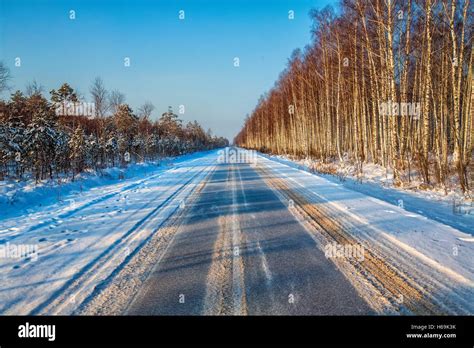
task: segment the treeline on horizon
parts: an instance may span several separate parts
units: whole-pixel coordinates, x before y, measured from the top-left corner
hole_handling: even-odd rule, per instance
[[[66,176],[74,177],[85,170],[98,170],[114,166],[125,166],[131,162],[153,161],[164,157],[180,155],[227,146],[229,141],[225,138],[213,136],[209,129],[206,133],[197,121],[187,123],[185,127],[170,107],[158,120],[151,120],[154,105],[146,101],[135,113],[125,101],[125,95],[117,90],[108,91],[100,78],[96,78],[90,88],[91,99],[95,105],[93,117],[80,116],[69,106],[78,104],[81,99],[71,86],[65,82],[58,90],[50,91],[50,101],[45,97],[44,88],[35,82],[28,85],[25,92],[17,91],[12,94],[9,100],[0,100],[0,180],[11,179],[24,179],[32,176],[37,182],[41,180],[59,178]],[[8,69],[0,63],[0,88],[7,88],[7,81],[10,77]]]
[[[446,188],[450,178],[455,175],[463,192],[469,190],[469,168],[473,146],[472,38],[473,22],[472,4],[467,0],[343,0],[336,14],[331,7],[311,11],[313,23],[311,44],[302,51],[296,50],[273,88],[261,98],[234,141],[239,146],[271,153],[313,158],[323,163],[343,161],[347,156],[361,173],[363,163],[375,163],[393,171],[394,184],[399,185],[409,182],[416,171],[426,186],[438,186]]]

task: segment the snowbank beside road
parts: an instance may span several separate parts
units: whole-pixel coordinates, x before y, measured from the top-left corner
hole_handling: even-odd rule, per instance
[[[73,182],[70,177],[43,181],[38,184],[32,179],[21,181],[0,181],[0,219],[3,219],[30,214],[40,209],[54,208],[65,204],[74,203],[76,195],[83,197],[87,195],[89,191],[95,195],[97,189],[102,192],[106,192],[111,190],[122,189],[128,185],[135,179],[157,174],[171,168],[175,165],[197,157],[202,156],[202,152],[195,154],[190,154],[178,157],[164,158],[160,161],[141,163],[134,163],[125,168],[115,167],[103,169],[99,172],[87,172],[79,174]]]
[[[315,176],[323,178],[334,184],[340,185],[349,189],[403,208],[406,211],[418,214],[430,219],[437,221],[466,233],[474,235],[474,207],[462,210],[457,214],[457,204],[465,200],[460,192],[451,191],[446,195],[438,190],[420,190],[394,187],[390,184],[391,180],[386,179],[379,167],[372,165],[367,165],[366,170],[371,175],[367,175],[361,182],[355,177],[348,175],[341,181],[337,176],[326,174],[312,173],[310,169],[311,162],[307,160],[294,161],[282,156],[269,156],[264,154],[260,154],[261,156],[286,165],[290,167],[310,173]]]
[[[399,270],[415,285],[447,311],[459,314],[474,314],[474,246],[473,229],[468,226],[470,235],[448,225],[426,217],[418,213],[413,213],[399,206],[346,187],[343,182],[336,181],[298,169],[292,164],[288,165],[261,156],[258,164],[265,166],[278,178],[287,182],[291,190],[295,190],[310,203],[327,212],[329,220],[345,225],[346,230],[342,231],[357,241],[373,254],[380,255],[381,260],[392,265],[393,269]],[[430,211],[432,202],[426,200],[423,205],[421,201],[417,203],[422,205],[423,211]],[[363,277],[347,272],[347,277],[357,282]],[[382,294],[387,290],[381,284]],[[473,224],[472,220],[466,224]]]
[[[0,218],[0,245],[8,245],[9,249],[33,245],[38,254],[19,258],[11,253],[0,258],[0,314],[70,314],[99,284],[122,264],[129,254],[140,248],[181,205],[210,171],[216,162],[215,150],[175,159],[169,166],[161,166],[151,171],[152,166],[137,166],[134,178],[110,185],[110,179],[96,179],[105,184],[75,193],[71,190],[67,200],[44,206],[32,205],[31,211],[23,215]],[[48,198],[46,190],[43,197]]]

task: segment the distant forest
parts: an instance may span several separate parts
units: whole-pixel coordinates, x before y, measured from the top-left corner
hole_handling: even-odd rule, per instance
[[[315,159],[323,162],[351,160],[361,172],[363,163],[375,163],[393,171],[394,184],[401,185],[408,183],[415,172],[426,186],[444,187],[454,177],[463,191],[469,190],[470,165],[473,151],[473,75],[472,66],[473,54],[472,35],[474,15],[470,0],[343,0],[336,13],[330,7],[310,13],[313,19],[312,42],[302,51],[296,49],[273,89],[262,97],[235,140],[237,145],[261,151]]]
[[[50,91],[50,101],[46,98],[43,87],[35,82],[28,85],[25,92],[15,91],[7,101],[0,100],[0,180],[34,178],[36,182],[66,175],[73,178],[78,174],[86,170],[98,170],[112,166],[124,166],[131,162],[140,162],[227,146],[229,142],[225,138],[213,136],[210,130],[206,132],[197,121],[184,124],[170,107],[157,121],[150,120],[155,107],[149,102],[145,102],[135,113],[125,101],[125,95],[116,90],[108,91],[100,78],[96,78],[90,87],[90,91],[94,114],[86,116],[74,112],[81,103],[81,99],[70,85],[65,83],[57,90]],[[0,88],[6,89],[9,77],[9,72],[5,65],[0,63]]]

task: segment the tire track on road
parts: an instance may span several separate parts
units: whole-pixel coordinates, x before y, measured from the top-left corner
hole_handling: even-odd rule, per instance
[[[236,170],[234,166],[229,165],[227,180],[227,186],[229,186],[230,197],[228,198],[230,205],[225,213],[219,217],[219,234],[213,248],[212,264],[211,264],[207,278],[207,282],[206,295],[203,314],[208,315],[247,315],[244,279],[244,266],[241,254],[242,246],[242,234],[240,228],[237,195]]]
[[[381,297],[375,301],[383,300],[375,309],[379,311],[384,307],[384,299],[388,300],[391,307],[397,311],[401,306],[401,302],[411,313],[420,314],[438,315],[444,313],[430,300],[430,294],[406,274],[389,263],[386,259],[365,247],[365,261],[357,262],[349,258],[344,260],[346,268],[350,263],[352,271],[356,273],[358,277],[362,277],[366,283],[372,285],[372,290]],[[352,236],[347,227],[340,222],[342,217],[339,216],[337,221],[322,205],[309,202],[301,191],[291,187],[281,178],[270,172],[268,168],[260,167],[258,169],[269,186],[273,188],[280,198],[287,201],[292,200],[294,204],[293,209],[302,216],[304,221],[321,234],[318,239],[321,246],[321,236],[327,243],[335,242],[341,245],[357,245],[362,242]],[[367,298],[367,294],[361,293],[370,303],[374,304],[374,297]],[[354,276],[349,273],[346,277],[354,283]],[[360,290],[360,284],[353,284]],[[332,260],[337,264],[339,262]]]
[[[98,256],[87,264],[70,279],[48,299],[33,309],[30,314],[35,315],[43,313],[56,313],[61,310],[64,306],[70,305],[70,301],[75,298],[75,294],[81,292],[86,292],[85,288],[101,269],[117,255],[120,249],[124,249],[127,244],[136,234],[140,232],[140,228],[160,213],[160,210],[165,207],[184,190],[184,188],[202,173],[209,169],[209,167],[204,167],[187,180],[175,191],[143,218],[138,222]],[[81,293],[82,297],[86,295]],[[157,231],[153,231],[152,234]]]
[[[190,208],[197,199],[215,170],[215,166],[214,168],[190,195],[187,200],[185,208],[176,213],[169,216],[150,237],[145,240],[140,247],[136,248],[122,264],[83,302],[77,312],[77,314],[84,315],[114,315],[127,314],[127,310],[131,306],[139,291],[155,268],[160,267],[160,262],[166,255],[172,245],[181,225],[186,223],[187,215]]]

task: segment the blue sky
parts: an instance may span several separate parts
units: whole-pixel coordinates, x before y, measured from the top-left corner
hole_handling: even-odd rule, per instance
[[[176,111],[179,105],[185,105],[184,121],[197,120],[206,128],[211,128],[215,134],[226,136],[231,140],[239,130],[246,115],[251,112],[260,96],[271,88],[295,48],[302,48],[310,42],[310,19],[308,13],[311,8],[321,8],[329,4],[336,6],[336,2],[328,0],[92,0],[63,1],[58,0],[0,0],[0,59],[9,66],[13,76],[11,83],[14,89],[23,89],[28,82],[35,79],[49,90],[67,81],[89,101],[89,86],[96,76],[102,77],[108,89],[117,89],[126,94],[127,102],[135,109],[145,101],[151,101],[156,107],[154,114],[155,119],[171,105]],[[295,20],[288,20],[288,10],[294,10]],[[185,20],[180,20],[178,16],[180,10],[185,10]],[[21,67],[15,67],[15,57],[21,57]],[[234,67],[234,57],[240,58],[240,67]],[[124,67],[125,56],[130,58],[130,67]],[[69,19],[70,10],[75,10],[76,19]]]

